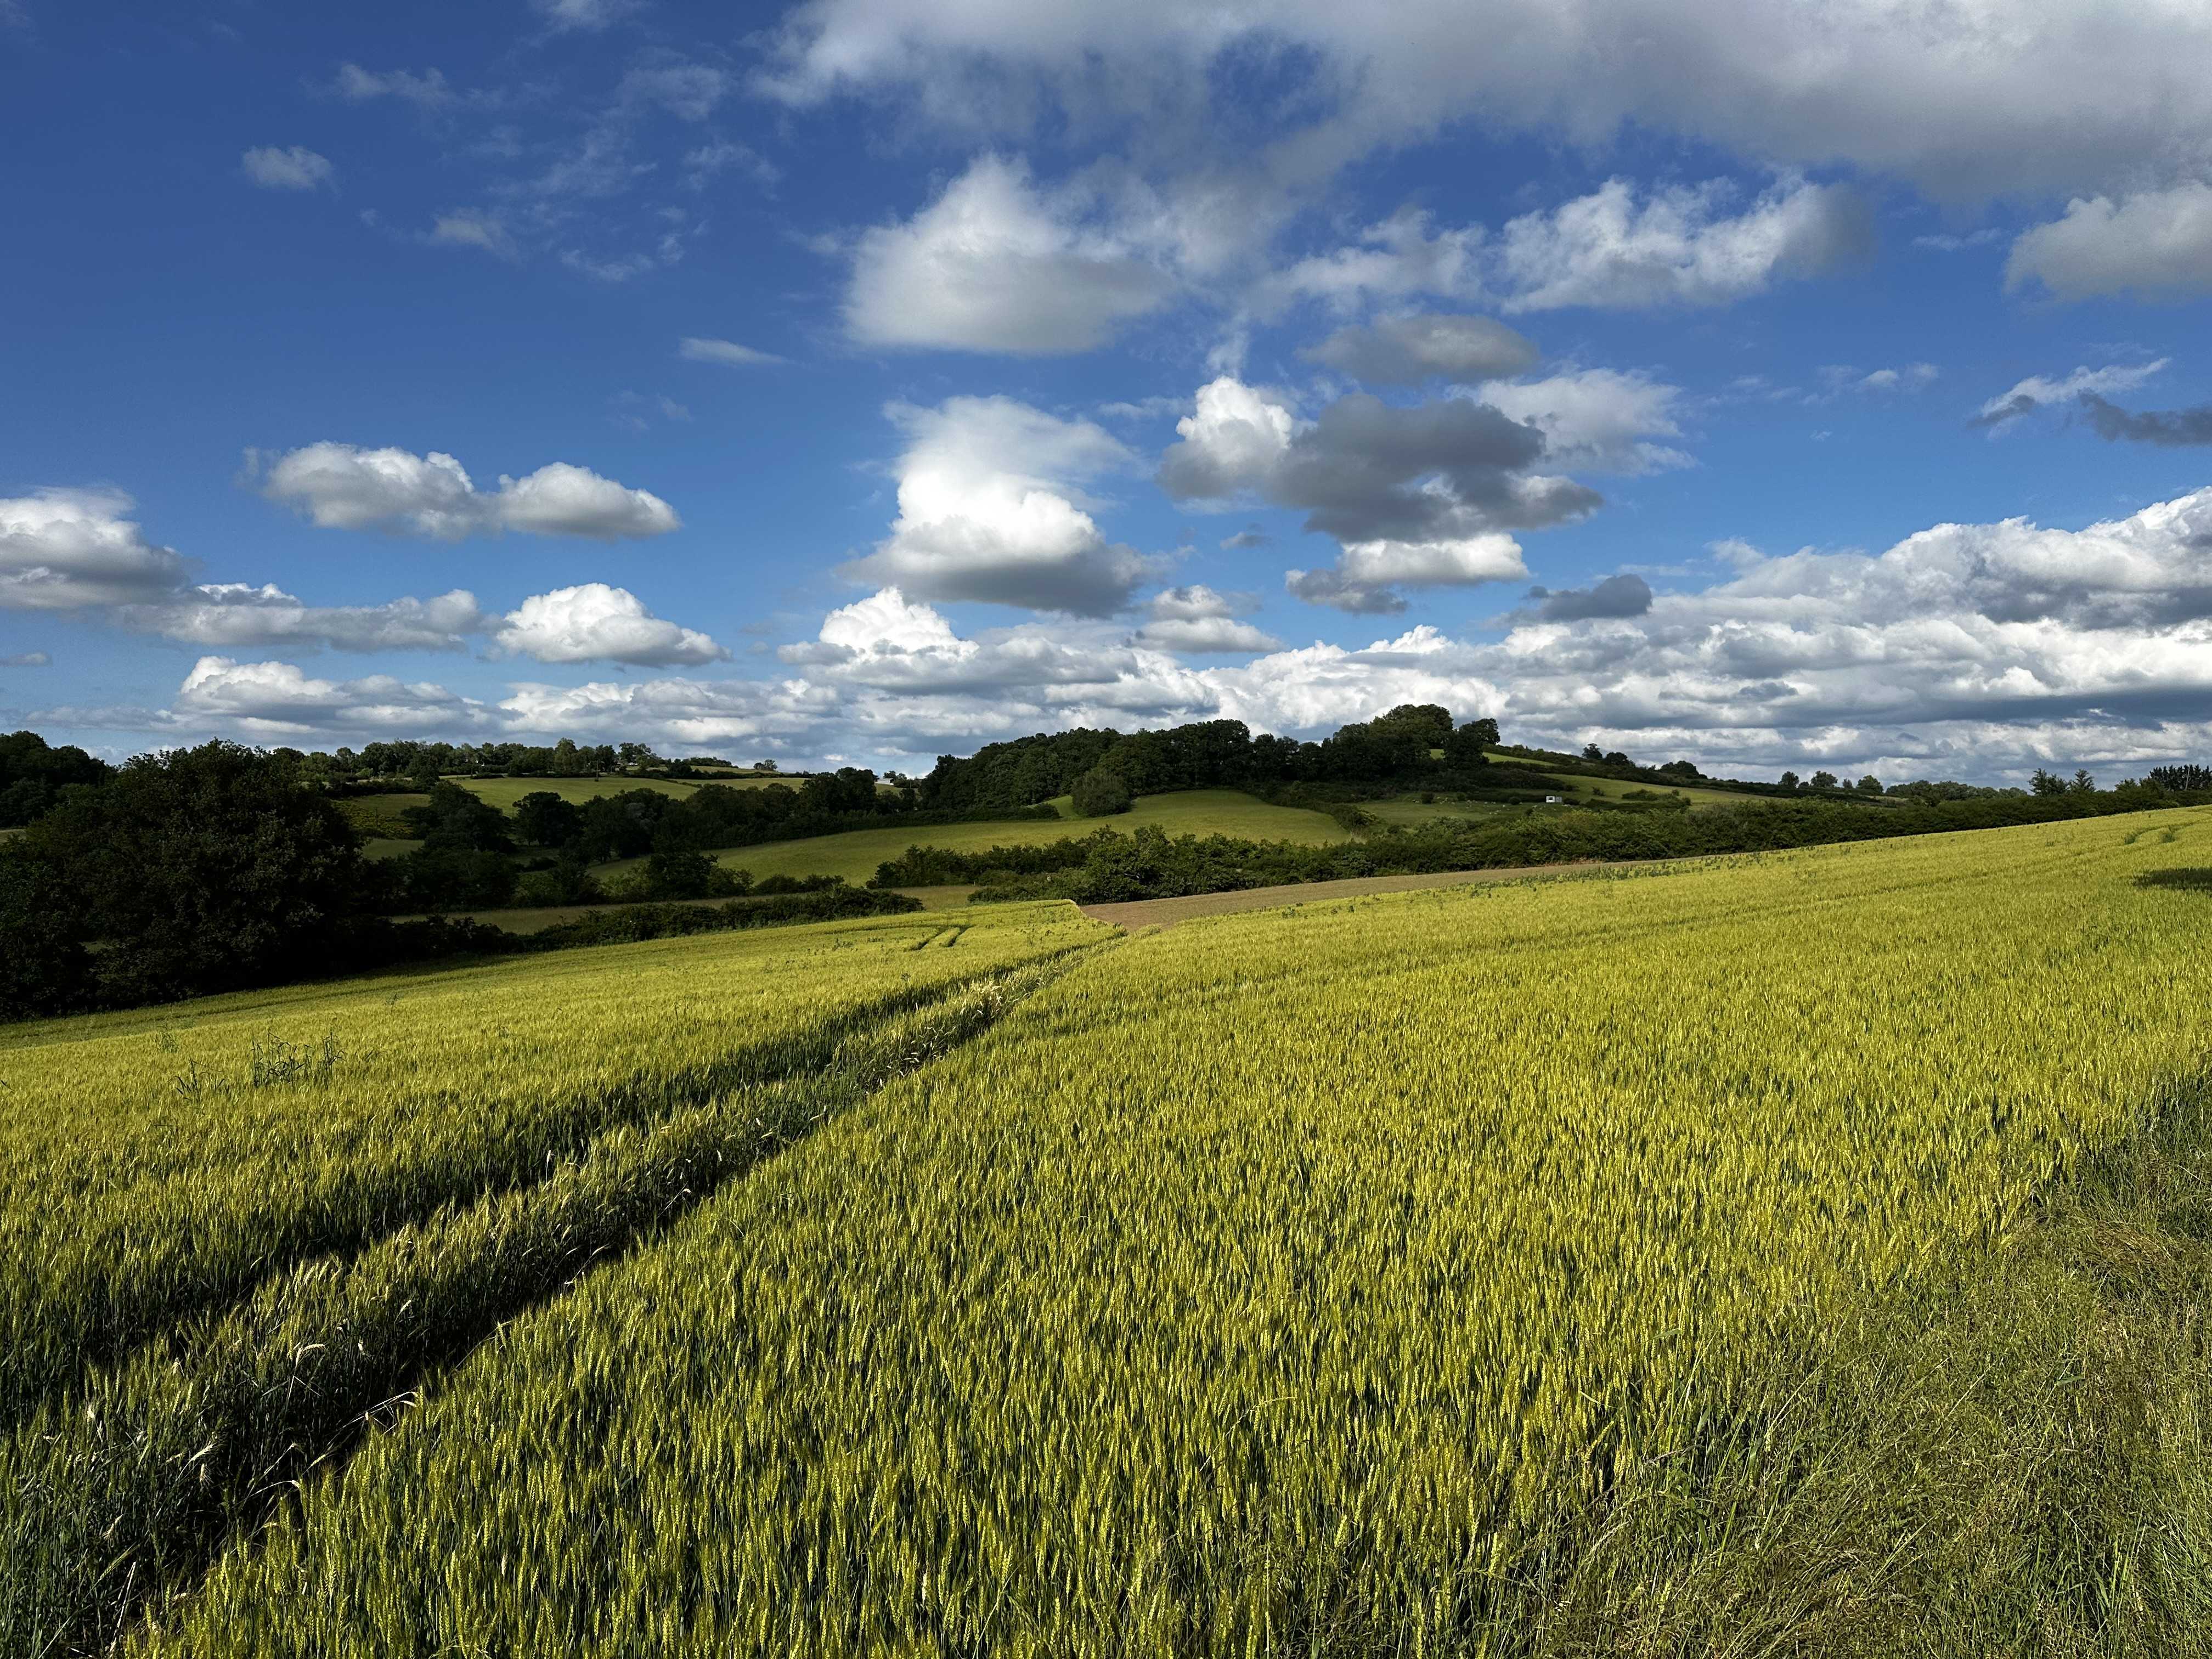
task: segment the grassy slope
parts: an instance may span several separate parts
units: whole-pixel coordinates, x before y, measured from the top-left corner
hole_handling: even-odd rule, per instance
[[[724,866],[747,870],[757,879],[774,875],[836,874],[858,885],[872,878],[879,865],[916,844],[970,852],[1003,845],[1042,843],[1107,828],[1127,834],[1149,826],[1173,834],[1212,834],[1319,844],[1352,838],[1332,820],[1320,812],[1271,805],[1236,790],[1200,790],[1139,798],[1130,812],[1106,818],[891,827],[735,848],[717,855]],[[600,867],[611,874],[642,861],[630,860]]]

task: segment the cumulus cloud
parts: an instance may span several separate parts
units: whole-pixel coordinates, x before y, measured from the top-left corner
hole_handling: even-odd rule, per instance
[[[247,149],[242,155],[241,167],[248,180],[264,188],[307,191],[334,182],[335,167],[326,157],[297,144],[289,148],[263,147]]]
[[[1985,401],[1970,424],[1994,428],[2045,406],[2066,404],[2081,397],[2132,390],[2162,371],[2171,360],[2161,358],[2142,365],[2112,365],[2097,368],[2079,367],[2064,377],[2031,376],[2016,383],[2012,388]]]
[[[921,757],[1032,730],[1232,717],[1262,730],[1311,733],[1411,701],[1497,716],[1515,736],[1557,746],[1588,742],[1753,774],[1815,764],[1896,775],[2020,776],[2039,764],[2135,766],[2200,755],[2212,740],[2212,489],[2075,531],[2019,520],[1935,526],[1879,554],[1807,550],[1771,558],[1736,544],[1730,578],[1698,592],[1640,593],[1621,576],[1567,593],[1547,593],[1493,641],[1454,640],[1424,624],[1356,648],[1322,643],[1200,669],[1100,623],[1030,623],[964,638],[930,605],[885,590],[830,613],[815,640],[785,649],[783,678],[714,681],[676,676],[566,687],[520,684],[492,708],[440,689],[381,678],[343,683],[311,679],[295,665],[204,659],[164,722],[278,741],[301,735],[465,729],[647,738],[678,745],[737,743],[775,754]],[[1147,622],[1220,620],[1248,600],[1189,586],[1155,596]]]
[[[1137,643],[1161,650],[1188,653],[1251,653],[1280,649],[1281,642],[1239,617],[1258,608],[1257,595],[1220,592],[1200,583],[1163,590],[1146,604],[1148,619],[1133,637]]]
[[[1616,178],[1576,202],[1510,220],[1502,231],[1494,262],[1506,309],[1528,312],[1576,306],[1609,309],[1723,305],[1764,290],[1778,276],[1814,276],[1865,252],[1871,246],[1870,215],[1863,202],[1846,188],[1789,179],[1778,183],[1740,214],[1729,215],[1734,190],[1723,181],[1655,191],[1639,205],[1630,181]]]
[[[0,656],[0,667],[42,667],[51,665],[52,657],[43,650]]]
[[[895,404],[885,412],[907,434],[908,445],[897,465],[899,517],[877,550],[842,568],[848,580],[898,588],[924,599],[984,601],[1096,617],[1121,609],[1152,564],[1132,548],[1109,542],[1091,514],[1081,483],[1132,464],[1128,450],[1092,422],[1060,419],[1008,398],[963,398],[933,410]]]
[[[2164,190],[2146,191],[2116,200],[2103,195],[2073,199],[2061,219],[2031,228],[2015,240],[2008,259],[2005,279],[2008,291],[2038,283],[2051,295],[2067,301],[2128,291],[2165,298],[2212,292],[2212,184],[2192,179]]]
[[[1517,376],[1534,366],[1540,354],[1526,337],[1489,318],[1468,315],[1417,314],[1381,319],[1367,325],[1343,328],[1304,354],[1310,359],[1371,384],[1412,386],[1437,377],[1463,384]]]
[[[1477,388],[1479,398],[1511,418],[1534,427],[1545,436],[1545,459],[1550,463],[1632,476],[1691,465],[1691,458],[1680,449],[1651,440],[1681,436],[1677,414],[1680,389],[1638,373],[1585,368],[1534,380],[1488,382]]]
[[[1530,589],[1529,599],[1540,601],[1538,613],[1544,621],[1572,621],[1599,617],[1630,617],[1642,616],[1651,609],[1653,592],[1641,576],[1632,574],[1618,574],[1603,579],[1587,590],[1552,591],[1540,586]]]
[[[137,602],[167,596],[185,580],[191,567],[176,550],[152,543],[127,515],[134,507],[131,497],[118,491],[47,489],[21,498],[0,498],[0,608],[37,611],[71,611]]]
[[[1395,614],[1407,608],[1400,586],[1475,586],[1487,581],[1523,580],[1528,574],[1519,544],[1512,537],[1498,532],[1418,542],[1391,538],[1346,542],[1334,567],[1313,570],[1294,569],[1285,572],[1285,586],[1297,598],[1353,613]]]
[[[1179,501],[1220,501],[1252,491],[1279,505],[1308,509],[1307,527],[1347,541],[1443,539],[1481,529],[1537,527],[1582,516],[1600,503],[1596,494],[1568,480],[1533,475],[1527,470],[1546,453],[1542,432],[1489,404],[1456,397],[1398,408],[1363,392],[1336,399],[1310,422],[1297,422],[1284,405],[1228,376],[1200,389],[1194,414],[1177,424],[1181,440],[1164,454],[1158,475],[1163,488]]]
[[[220,655],[198,659],[181,685],[169,713],[178,723],[216,727],[255,739],[282,742],[331,732],[372,732],[410,737],[489,725],[492,718],[483,706],[432,684],[408,684],[385,674],[342,683],[310,678],[295,665],[280,662],[244,663]]]
[[[1040,194],[1020,161],[985,155],[910,221],[866,231],[857,246],[844,311],[848,332],[861,344],[1040,355],[1084,351],[1104,343],[1124,323],[1158,308],[1173,295],[1173,281],[1111,234],[1082,224],[1078,204]]]
[[[225,582],[184,588],[161,602],[121,605],[112,615],[118,625],[189,644],[228,648],[303,644],[353,651],[461,649],[469,635],[482,631],[486,620],[472,593],[459,589],[429,599],[404,598],[375,606],[312,606],[275,586]]]
[[[944,129],[1024,131],[1060,112],[1139,133],[1228,131],[1249,145],[1249,118],[1229,123],[1249,78],[1224,71],[1267,52],[1276,166],[1298,184],[1376,150],[1430,138],[1462,118],[1596,143],[1629,126],[1723,147],[1755,163],[1835,164],[1905,179],[1944,200],[2107,191],[2140,172],[2150,157],[2185,168],[2212,159],[2212,89],[2200,67],[2212,54],[2212,13],[2187,3],[2089,8],[2070,0],[1900,9],[1890,0],[1835,0],[1814,10],[1737,0],[1407,0],[1381,28],[1370,11],[1324,0],[1273,0],[1195,11],[1182,0],[1076,0],[1026,10],[989,0],[817,0],[792,14],[778,37],[765,89],[794,104],[870,92],[902,96]]]
[[[553,664],[601,660],[658,666],[702,664],[727,658],[729,653],[706,635],[651,616],[641,601],[626,590],[600,582],[556,589],[528,599],[489,629],[494,644],[501,650]]]
[[[1252,302],[1261,313],[1273,315],[1297,299],[1316,300],[1340,311],[1352,311],[1370,301],[1405,301],[1421,295],[1476,301],[1485,296],[1486,234],[1481,225],[1434,230],[1432,216],[1419,210],[1404,209],[1365,229],[1353,244],[1301,259],[1256,283]]]
[[[1583,516],[1601,503],[1596,493],[1571,480],[1532,471],[1547,448],[1543,432],[1486,403],[1456,396],[1408,407],[1391,406],[1364,392],[1337,399],[1307,422],[1274,396],[1224,375],[1200,390],[1193,415],[1178,422],[1180,441],[1163,455],[1158,480],[1171,497],[1202,505],[1227,506],[1246,494],[1306,512],[1305,528],[1335,538],[1343,548],[1334,568],[1288,572],[1289,591],[1301,599],[1353,611],[1389,612],[1405,609],[1397,586],[1461,585],[1526,577],[1518,544],[1504,531],[1547,526]]]
[[[645,490],[629,489],[584,468],[555,462],[519,479],[502,476],[497,491],[479,491],[457,459],[434,451],[422,456],[396,447],[374,450],[325,441],[289,453],[273,463],[263,484],[264,496],[291,506],[320,527],[381,530],[449,540],[507,529],[602,539],[651,537],[678,529],[681,521],[667,502]]]
[[[788,359],[736,343],[712,337],[686,337],[679,343],[678,356],[685,360],[738,368],[776,365],[787,362]]]

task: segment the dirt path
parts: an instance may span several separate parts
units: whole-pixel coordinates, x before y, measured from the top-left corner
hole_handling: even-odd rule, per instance
[[[1389,875],[1290,884],[1176,897],[1080,906],[1085,915],[1127,927],[1167,926],[1197,918],[1368,895],[1539,877],[1577,874],[1627,868],[1654,868],[1667,861],[1637,860],[1605,862],[1591,861],[1534,866],[1482,869],[1444,873]]]

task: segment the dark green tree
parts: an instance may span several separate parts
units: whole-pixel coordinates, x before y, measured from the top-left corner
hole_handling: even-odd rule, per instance
[[[331,802],[299,786],[289,766],[258,751],[220,741],[132,759],[105,786],[73,791],[20,838],[49,902],[74,914],[77,936],[91,947],[100,999],[118,1004],[155,1001],[312,975],[331,966],[343,926],[362,909],[371,882],[353,828]]]
[[[0,828],[25,825],[50,809],[67,787],[100,783],[111,775],[111,769],[78,747],[48,745],[40,735],[27,730],[0,736]]]
[[[416,829],[428,849],[479,852],[507,852],[514,842],[508,821],[500,811],[459,785],[441,781],[432,787],[427,805],[406,808],[402,816]]]
[[[515,804],[514,827],[525,842],[536,846],[558,849],[580,841],[583,829],[583,814],[577,806],[551,791],[538,791],[525,795]]]
[[[92,957],[87,948],[88,921],[76,895],[51,863],[18,837],[0,842],[0,1018],[18,1018],[67,1012],[93,1002],[95,986]]]
[[[1076,779],[1072,788],[1073,805],[1079,817],[1091,817],[1113,815],[1128,811],[1133,802],[1128,785],[1119,773],[1096,767]]]
[[[686,847],[673,845],[655,848],[647,863],[647,892],[657,900],[695,899],[708,896],[712,890],[717,866],[707,853]]]

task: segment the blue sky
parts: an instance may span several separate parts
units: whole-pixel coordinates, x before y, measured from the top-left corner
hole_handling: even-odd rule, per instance
[[[468,8],[0,4],[0,720],[114,754],[216,735],[317,747],[391,736],[639,738],[681,750],[900,767],[1030,730],[1219,717],[1308,733],[1412,699],[1499,717],[1510,735],[1770,775],[1784,768],[2015,780],[2043,763],[2123,774],[2212,753],[2212,17],[2193,3],[1985,0],[1915,14],[1871,0],[1781,9],[1743,0],[1419,0],[1364,9],[1262,0],[1227,21],[1160,0],[826,0],[787,10],[626,0],[496,0]]]

